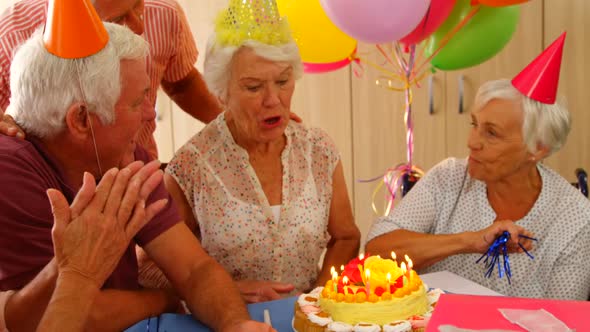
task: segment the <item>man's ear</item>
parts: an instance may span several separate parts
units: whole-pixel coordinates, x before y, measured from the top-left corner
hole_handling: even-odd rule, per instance
[[[81,139],[85,139],[89,135],[91,135],[90,120],[90,116],[87,110],[87,105],[81,102],[76,102],[71,105],[68,109],[65,118],[67,129],[70,134]]]

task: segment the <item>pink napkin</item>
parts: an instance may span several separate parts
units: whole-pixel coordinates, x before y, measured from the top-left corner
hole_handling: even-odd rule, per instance
[[[571,329],[564,323],[549,312],[543,309],[536,310],[514,309],[498,309],[503,316],[509,321],[520,326],[530,332],[568,332],[575,331]]]
[[[439,331],[440,332],[517,332],[519,331],[500,329],[493,329],[479,330],[467,329],[459,328],[455,326],[451,325],[442,325],[438,327]]]

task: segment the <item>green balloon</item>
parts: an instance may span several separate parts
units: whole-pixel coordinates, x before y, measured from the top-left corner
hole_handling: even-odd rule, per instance
[[[453,70],[465,68],[477,65],[489,59],[499,52],[510,40],[516,29],[519,16],[519,6],[492,7],[481,5],[480,9],[449,41],[432,60],[431,64],[436,68],[442,70]],[[470,4],[471,0],[458,0],[452,12],[446,21],[440,26],[438,30],[425,41],[425,55],[430,56],[438,49],[440,44],[451,30],[465,18],[473,8]]]

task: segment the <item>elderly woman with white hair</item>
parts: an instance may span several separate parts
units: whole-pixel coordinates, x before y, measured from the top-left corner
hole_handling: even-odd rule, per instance
[[[334,144],[324,131],[305,127],[290,120],[291,100],[297,79],[302,75],[302,63],[295,43],[285,22],[279,17],[274,1],[230,1],[229,8],[221,13],[214,36],[209,39],[203,75],[210,89],[220,99],[224,112],[181,148],[166,169],[165,182],[188,225],[200,239],[204,248],[233,276],[247,301],[254,302],[280,298],[280,293],[302,292],[329,280],[331,266],[339,267],[358,254],[360,232],[355,224],[344,178],[340,156]],[[322,252],[327,249],[321,270],[318,265]]]
[[[420,180],[389,216],[376,220],[371,229],[365,249],[374,254],[389,255],[392,250],[401,255],[408,254],[421,272],[450,271],[508,296],[587,300],[590,292],[590,265],[586,262],[590,254],[590,203],[567,181],[540,161],[560,149],[565,142],[570,129],[570,117],[566,108],[558,104],[543,103],[524,95],[513,81],[498,80],[485,83],[478,91],[472,116],[472,128],[468,140],[470,154],[467,159],[447,159],[437,165]],[[508,244],[511,273],[511,285],[507,280],[498,278],[497,271],[488,278],[484,276],[486,267],[475,263],[503,231],[511,233]],[[534,259],[529,258],[518,244],[519,243],[534,255]],[[527,236],[539,239],[533,244]]]

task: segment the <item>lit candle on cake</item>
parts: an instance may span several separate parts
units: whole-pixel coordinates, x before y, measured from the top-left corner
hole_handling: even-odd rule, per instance
[[[394,251],[392,251],[391,254],[391,256],[393,260],[396,264],[397,267],[396,255]]]
[[[401,267],[403,278],[403,284],[405,287],[407,280],[407,270],[405,262],[403,262],[401,263]]]
[[[408,262],[408,280],[411,281],[411,277],[413,265],[413,263],[411,259],[407,258]]]
[[[349,282],[349,280],[347,276],[344,276],[343,279],[343,287],[344,285],[343,290],[345,295],[348,294],[347,290],[347,286]]]
[[[334,266],[331,267],[331,272],[333,284],[334,292],[338,293],[337,292],[337,279],[338,275],[336,271]]]
[[[370,294],[370,271],[369,269],[365,269],[366,290],[367,298]]]
[[[387,289],[388,293],[390,290],[391,278],[391,274],[389,271],[386,276],[387,284]]]
[[[359,260],[363,260],[364,258],[364,253],[360,253],[359,256]]]
[[[341,272],[344,271],[344,265],[341,265]]]

